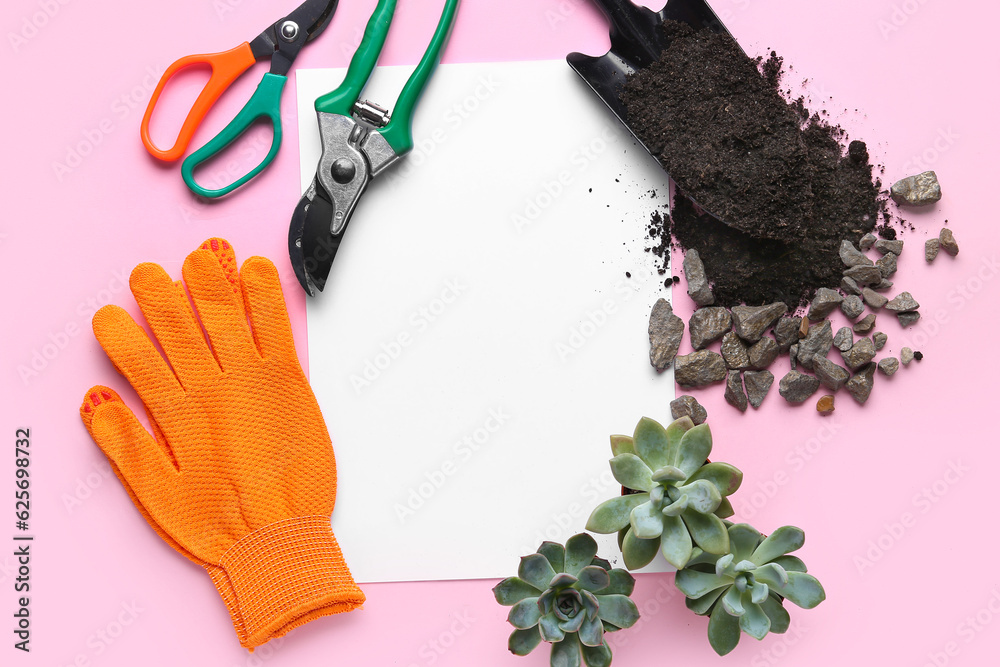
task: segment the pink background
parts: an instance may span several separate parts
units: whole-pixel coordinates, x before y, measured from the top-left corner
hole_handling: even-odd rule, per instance
[[[0,487],[11,488],[14,429],[29,425],[33,438],[33,652],[29,657],[12,649],[13,636],[4,628],[3,664],[158,665],[547,665],[544,649],[523,660],[506,654],[506,611],[491,600],[492,581],[367,585],[364,611],[317,621],[250,657],[236,642],[226,614],[205,574],[161,543],[136,512],[78,420],[78,404],[89,385],[103,381],[125,389],[88,331],[92,306],[112,302],[136,310],[124,284],[133,265],[157,260],[176,276],[185,255],[208,236],[228,237],[242,258],[259,253],[277,261],[301,342],[305,339],[303,298],[293,281],[285,249],[288,216],[298,198],[294,93],[284,95],[285,145],[272,169],[236,197],[208,206],[190,197],[176,171],[149,160],[137,136],[153,76],[179,55],[229,48],[252,36],[295,2],[254,3],[244,0],[180,0],[173,2],[10,0],[2,9],[6,214],[0,222],[0,268],[7,289],[3,336],[2,424],[8,448],[0,466]],[[714,456],[743,468],[746,482],[734,500],[738,515],[766,532],[786,523],[803,527],[809,539],[801,554],[828,590],[828,601],[812,612],[794,611],[791,631],[758,643],[746,637],[727,662],[757,666],[842,664],[991,665],[1000,646],[1000,576],[992,565],[999,544],[991,527],[994,470],[1000,462],[991,415],[998,396],[987,350],[998,322],[997,232],[982,200],[993,196],[996,50],[994,36],[999,10],[989,3],[845,0],[833,6],[789,0],[715,0],[713,6],[750,53],[776,48],[816,99],[833,98],[828,107],[845,126],[869,142],[890,180],[928,167],[937,170],[946,195],[942,204],[914,215],[896,282],[922,302],[922,322],[906,332],[880,315],[893,354],[907,341],[927,357],[879,385],[863,409],[841,394],[835,416],[820,419],[810,405],[789,409],[773,390],[759,413],[741,415],[724,404],[720,386],[697,393],[709,410],[718,445]],[[608,30],[587,0],[467,0],[461,10],[445,62],[563,58],[568,51],[603,52]],[[636,598],[644,617],[637,628],[614,637],[616,664],[629,665],[656,658],[719,663],[704,638],[706,621],[688,613],[668,574],[639,576]],[[327,33],[299,57],[298,67],[344,66],[375,0],[344,2]],[[437,18],[439,3],[402,3],[382,63],[415,63]],[[261,66],[224,97],[196,138],[198,146],[220,129],[256,86]],[[919,248],[948,219],[963,249],[926,267]],[[0,614],[9,628],[14,601],[11,548],[0,547]],[[7,490],[0,541],[8,546],[13,527],[12,494]],[[59,175],[54,167],[81,143],[87,154]],[[545,100],[552,122],[559,122],[558,100]],[[641,239],[643,220],[622,240]],[[515,122],[544,122],[526,110]],[[37,374],[22,379],[36,354]]]

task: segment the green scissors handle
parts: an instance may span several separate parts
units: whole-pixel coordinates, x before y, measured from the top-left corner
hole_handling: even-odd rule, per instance
[[[231,192],[252,179],[270,164],[277,154],[282,140],[281,111],[281,95],[287,80],[286,76],[270,73],[266,73],[252,96],[238,114],[222,131],[206,144],[186,158],[182,164],[182,177],[187,186],[197,195],[208,198],[218,198]],[[272,143],[269,151],[260,163],[249,172],[230,184],[218,189],[205,188],[195,181],[194,172],[198,166],[218,155],[245,133],[257,122],[263,120],[269,121],[273,129]]]
[[[447,42],[457,14],[459,0],[446,0],[440,21],[425,53],[404,86],[396,102],[391,119],[386,126],[377,130],[399,156],[411,150],[413,146],[412,129],[414,110],[433,72],[440,60],[442,50]],[[380,0],[367,26],[361,43],[353,57],[344,80],[336,90],[317,99],[315,104],[316,112],[350,116],[353,107],[357,102],[375,67],[384,45],[396,6],[396,0]]]

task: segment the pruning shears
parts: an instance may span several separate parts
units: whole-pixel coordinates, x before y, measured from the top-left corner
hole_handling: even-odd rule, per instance
[[[141,126],[142,142],[152,155],[164,161],[175,161],[184,155],[195,132],[213,105],[235,80],[259,60],[271,58],[270,70],[263,77],[253,95],[237,115],[218,135],[186,158],[182,164],[182,178],[191,191],[203,197],[214,198],[227,194],[251,180],[271,163],[279,150],[282,138],[281,117],[281,98],[290,69],[303,46],[320,35],[331,21],[339,0],[306,0],[288,15],[275,22],[251,41],[224,52],[186,56],[170,65],[160,80],[148,104]],[[208,65],[212,71],[211,77],[187,114],[174,145],[168,149],[157,148],[150,135],[149,126],[153,111],[167,82],[183,69],[197,65]],[[269,121],[273,129],[272,145],[262,161],[248,173],[232,183],[219,189],[206,189],[194,181],[194,170],[200,165],[223,151],[261,119]]]
[[[310,296],[323,289],[344,233],[360,198],[371,181],[413,148],[412,125],[414,109],[438,63],[456,17],[459,0],[447,0],[438,25],[427,49],[399,95],[392,113],[377,104],[359,99],[373,72],[385,43],[396,5],[396,0],[379,0],[366,28],[362,41],[352,59],[344,80],[337,89],[317,99],[315,103],[322,143],[322,153],[314,178],[295,209],[289,229],[289,251],[292,265],[301,285]]]

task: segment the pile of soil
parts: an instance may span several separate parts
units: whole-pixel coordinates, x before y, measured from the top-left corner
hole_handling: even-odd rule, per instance
[[[681,191],[729,224],[707,215],[678,196],[669,230],[667,218],[653,220],[650,236],[664,240],[671,234],[682,247],[698,249],[720,306],[755,305],[781,300],[793,308],[809,299],[818,286],[838,288],[844,267],[839,260],[839,245],[844,238],[854,243],[879,224],[884,237],[893,234],[881,189],[863,142],[853,142],[848,150],[845,132],[807,109],[802,98],[788,102],[779,91],[784,63],[773,51],[768,60],[749,58],[729,36],[668,21],[663,27],[672,41],[656,63],[630,77],[622,96],[632,129],[659,160]]]

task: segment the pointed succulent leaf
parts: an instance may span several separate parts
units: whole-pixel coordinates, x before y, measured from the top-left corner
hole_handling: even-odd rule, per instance
[[[580,587],[591,592],[597,592],[607,587],[610,583],[610,576],[608,571],[598,566],[587,566],[580,571],[579,576]]]
[[[566,573],[557,573],[550,582],[548,588],[557,590],[571,586],[578,581],[577,577]]]
[[[675,517],[679,516],[689,508],[689,499],[687,495],[681,495],[676,501],[664,507],[661,511],[664,516]]]
[[[715,511],[715,515],[722,519],[726,519],[733,516],[735,512],[730,500],[724,496],[719,506]]]
[[[738,618],[729,614],[720,603],[713,608],[708,627],[708,637],[711,645],[718,655],[726,655],[736,647],[740,638],[740,622]]]
[[[543,614],[552,614],[554,601],[557,594],[553,589],[547,589],[539,596],[538,601],[539,608],[541,609]]]
[[[708,613],[712,606],[726,591],[726,587],[722,587],[709,592],[698,598],[686,598],[686,605],[690,610],[699,615],[704,615]]]
[[[715,564],[715,571],[718,576],[724,576],[726,571],[733,563],[734,557],[731,552],[720,557]]]
[[[577,632],[565,636],[563,640],[553,644],[550,655],[550,667],[580,667],[581,661],[581,656],[580,645]]]
[[[743,523],[730,526],[728,530],[730,537],[731,550],[737,561],[748,560],[756,548],[760,543],[762,536],[757,530],[748,524]]]
[[[655,508],[652,503],[644,503],[632,510],[630,517],[630,521],[633,531],[637,537],[644,539],[654,539],[660,536],[664,529],[664,519],[660,511]]]
[[[773,590],[777,591],[780,587],[785,586],[788,582],[788,574],[786,570],[779,565],[773,562],[756,569],[754,574],[756,579],[769,584]]]
[[[720,556],[708,553],[696,546],[692,551],[692,555],[688,563],[687,567],[690,567],[701,564],[708,565],[714,568]]]
[[[694,423],[689,416],[684,416],[668,425],[666,430],[668,445],[668,463],[673,466],[677,466],[677,459],[681,441],[685,433],[694,427]]]
[[[578,632],[586,618],[586,613],[577,613],[574,617],[560,622],[559,626],[561,630],[567,633]]]
[[[621,628],[628,628],[635,624],[639,618],[639,612],[634,602],[625,595],[597,595],[599,605],[598,616],[604,621]]]
[[[770,569],[765,572],[765,568],[770,568],[775,565],[772,563],[757,570],[755,577],[769,586],[772,591],[791,601],[798,606],[805,609],[812,609],[825,600],[826,596],[825,591],[819,581],[811,575],[799,572],[786,572],[787,582],[783,583]]]
[[[560,544],[549,541],[544,541],[536,551],[545,556],[555,572],[564,572],[565,548]]]
[[[541,590],[537,589],[521,579],[517,577],[510,577],[500,582],[492,589],[495,597],[498,603],[505,606],[511,606],[524,599],[530,597],[536,597],[541,594]]]
[[[763,639],[768,633],[770,629],[770,619],[762,610],[759,605],[750,604],[746,606],[745,613],[740,617],[739,622],[740,628],[749,635],[758,640]]]
[[[665,488],[661,485],[657,485],[649,492],[649,502],[655,507],[662,507],[665,495]]]
[[[641,504],[649,501],[649,493],[641,493],[621,496],[602,502],[592,513],[586,525],[586,530],[601,534],[609,534],[623,529],[630,525],[630,514],[634,508]]]
[[[690,569],[683,569],[675,574],[675,585],[688,598],[700,598],[712,591],[725,588],[732,585],[733,581],[731,577],[726,577]]]
[[[609,584],[604,588],[594,592],[595,596],[620,594],[621,595],[630,596],[634,590],[635,584],[635,579],[625,569],[615,568],[608,571],[609,579]]]
[[[664,516],[662,521],[663,531],[660,537],[660,545],[661,551],[668,562],[679,570],[684,568],[692,555],[692,540],[687,528],[680,517]]]
[[[513,606],[508,615],[508,622],[518,629],[528,629],[536,626],[541,618],[542,614],[538,604],[538,598],[525,598]]]
[[[739,488],[742,482],[743,474],[738,468],[727,463],[717,462],[712,462],[706,464],[697,470],[689,477],[687,481],[705,480],[713,484],[718,490],[722,496],[729,496]]]
[[[591,565],[600,567],[607,571],[611,571],[612,567],[609,561],[605,559],[595,556],[593,560],[591,561]]]
[[[646,566],[652,561],[660,547],[660,539],[643,539],[636,536],[634,531],[629,527],[625,534],[622,544],[622,552],[624,561],[627,568],[631,570],[639,569]]]
[[[726,591],[721,600],[722,604],[730,615],[737,616],[741,616],[746,612],[742,600],[742,593],[738,590],[736,586],[732,586]]]
[[[597,544],[593,537],[586,533],[579,533],[569,538],[566,543],[564,572],[576,576],[585,567],[590,565],[596,555],[598,548]]]
[[[688,477],[683,471],[676,467],[671,465],[667,465],[654,471],[652,478],[653,482],[660,483],[674,481],[685,481]]]
[[[786,555],[773,559],[771,562],[780,566],[785,570],[789,572],[808,572],[805,563],[798,557],[790,555]]]
[[[624,453],[635,453],[634,442],[632,436],[618,435],[611,435],[610,439],[613,456],[617,456]]]
[[[514,630],[510,636],[508,642],[509,651],[513,654],[519,656],[525,656],[531,653],[538,645],[542,639],[539,630],[535,628],[523,630]]]
[[[790,617],[788,611],[784,609],[783,605],[773,595],[769,595],[760,605],[761,608],[768,617],[770,621],[770,632],[780,634],[786,632],[790,623]]]
[[[668,438],[666,430],[657,422],[644,416],[636,426],[634,433],[634,444],[636,453],[647,465],[652,471],[662,467],[668,463]]]
[[[751,589],[751,600],[753,604],[761,605],[769,596],[769,587],[764,583],[755,581]]]
[[[583,602],[583,606],[586,611],[588,618],[597,618],[599,610],[599,603],[595,595],[588,591],[581,591]]]
[[[561,641],[564,638],[565,632],[560,626],[560,620],[553,614],[546,614],[540,620],[538,627],[539,632],[542,640],[552,643]]]
[[[804,531],[794,526],[784,526],[777,529],[758,546],[751,557],[756,564],[761,565],[769,562],[778,557],[797,550],[803,546],[805,539]]]
[[[613,475],[618,482],[627,488],[640,491],[649,491],[653,488],[652,471],[636,454],[624,453],[616,456],[610,460],[610,466]]]
[[[718,489],[710,482],[706,480],[699,480],[694,482],[690,482],[678,487],[678,491],[689,497],[688,503],[691,508],[700,513],[706,514],[714,512],[721,502],[722,497]]]
[[[757,565],[750,560],[743,560],[736,563],[733,567],[734,571],[738,573],[752,572],[757,569]]]
[[[548,560],[541,554],[535,553],[521,558],[518,573],[519,577],[530,585],[542,591],[548,587],[549,583],[556,574]]]
[[[596,617],[586,619],[578,632],[580,642],[586,646],[600,646],[603,642],[604,627],[600,619]]]
[[[612,663],[612,653],[610,648],[606,642],[598,646],[582,646],[582,654],[584,662],[588,667],[610,667]]]
[[[702,424],[692,428],[685,433],[680,441],[678,453],[675,465],[683,471],[689,477],[705,463],[712,450],[712,437],[708,424]]]
[[[712,514],[701,514],[688,508],[682,515],[685,524],[690,532],[690,536],[699,547],[708,552],[718,554],[724,554],[729,552],[729,534],[723,521]]]

